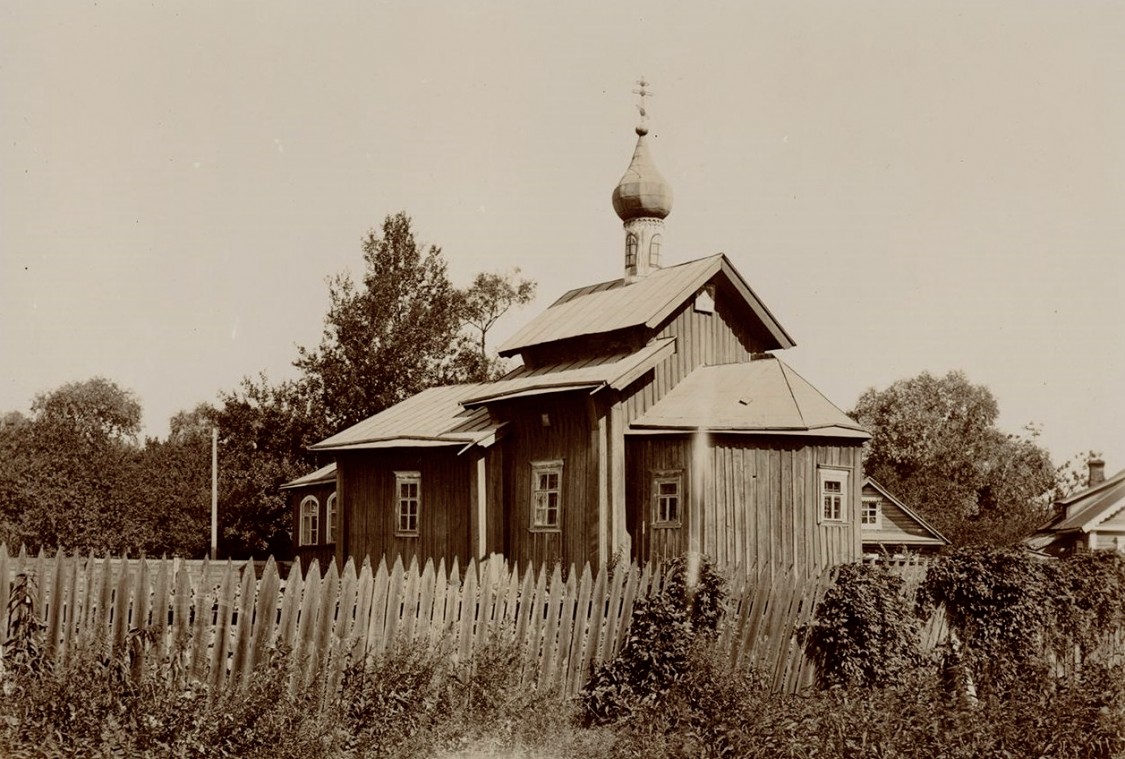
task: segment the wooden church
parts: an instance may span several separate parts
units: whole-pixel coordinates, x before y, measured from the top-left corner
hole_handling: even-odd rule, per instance
[[[521,358],[523,364],[496,382],[431,388],[313,446],[335,457],[338,524],[333,524],[335,557],[467,559],[497,552],[520,564],[603,565],[614,557],[647,562],[699,550],[719,562],[816,568],[860,557],[861,447],[869,435],[773,353],[795,345],[792,338],[723,254],[666,266],[662,260],[662,234],[672,206],[672,190],[653,164],[642,124],[631,163],[611,196],[614,209],[624,223],[623,276],[567,292],[500,347],[501,356]]]

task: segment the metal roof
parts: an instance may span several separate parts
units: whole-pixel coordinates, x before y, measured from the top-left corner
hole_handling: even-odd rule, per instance
[[[1099,484],[1085,489],[1054,503],[1061,512],[1036,533],[1079,531],[1086,532],[1090,531],[1125,507],[1125,468]]]
[[[336,465],[334,462],[326,466],[320,468],[311,473],[295,479],[280,486],[281,490],[291,489],[335,481],[336,475]]]
[[[654,328],[692,296],[717,273],[722,271],[775,340],[767,349],[792,347],[795,343],[722,253],[706,258],[657,270],[629,284],[623,278],[568,291],[548,308],[501,345],[499,352],[501,356],[511,356],[526,348],[578,336],[608,333],[639,326]]]
[[[628,432],[709,430],[723,432],[829,436],[862,440],[869,438],[868,433],[784,363],[771,355],[751,362],[699,367],[631,425]]]
[[[934,538],[930,539],[918,537],[905,536],[898,532],[886,531],[888,536],[895,535],[894,542],[901,544],[948,544],[952,542],[942,534],[917,513],[893,495],[884,487],[872,477],[866,476],[863,485],[869,485],[894,504],[903,512],[931,534]],[[869,529],[861,526],[861,533],[864,539],[869,537],[873,540],[878,540],[884,531]]]
[[[462,404],[463,399],[479,392],[488,383],[475,383],[429,388],[407,399],[312,446],[312,450],[334,450],[381,447],[427,447],[437,445],[471,444],[485,441],[497,432],[499,424],[492,422],[486,409],[465,409]]]
[[[587,389],[592,391],[606,386],[620,389],[626,386],[663,360],[674,353],[675,341],[672,337],[654,341],[638,351],[598,357],[589,357],[567,363],[531,368],[521,366],[499,381],[478,385],[479,392],[466,396],[462,402],[467,406],[481,405],[488,402],[550,392]]]

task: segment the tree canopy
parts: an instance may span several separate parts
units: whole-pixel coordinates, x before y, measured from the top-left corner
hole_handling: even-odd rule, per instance
[[[211,428],[220,430],[219,496],[222,555],[262,555],[275,533],[289,527],[289,513],[278,486],[323,464],[307,447],[432,385],[493,378],[503,364],[487,352],[485,335],[508,310],[533,298],[535,284],[513,274],[481,274],[463,291],[451,284],[440,248],[419,243],[406,213],[389,216],[362,240],[364,271],[358,281],[343,273],[329,280],[330,305],[318,347],[297,349],[297,379],[272,382],[264,376],[246,377],[237,389],[219,392],[217,405],[203,404],[172,417],[168,439],[139,441],[142,408],[134,393],[103,377],[71,383],[35,397],[29,415],[13,412],[0,417],[0,539],[16,546],[156,554],[202,555],[209,545]]]
[[[962,372],[951,372],[940,378],[925,372],[916,377],[895,382],[884,390],[868,389],[849,414],[873,433],[865,454],[865,471],[919,512],[956,543],[980,543],[1004,545],[1015,542],[1044,519],[1055,482],[1055,471],[1048,453],[1035,442],[1039,432],[1031,425],[1021,434],[1007,434],[995,427],[1000,407],[986,386],[972,384]]]

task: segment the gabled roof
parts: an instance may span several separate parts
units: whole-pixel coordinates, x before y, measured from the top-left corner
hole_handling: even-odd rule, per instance
[[[344,450],[401,447],[430,447],[460,445],[487,444],[501,426],[491,421],[487,409],[465,409],[462,400],[479,392],[487,382],[429,388],[311,447],[314,450]]]
[[[872,487],[930,534],[930,537],[904,535],[903,533],[887,531],[888,535],[895,545],[948,545],[950,541],[916,512],[898,499],[872,477],[867,476],[864,481],[864,486]],[[861,526],[861,535],[864,542],[877,542],[884,531],[871,529],[866,526]]]
[[[1079,531],[1087,533],[1095,529],[1103,522],[1125,508],[1125,468],[1101,483],[1078,492],[1068,497],[1055,502],[1056,516],[1038,530],[1036,534]]]
[[[336,464],[333,462],[310,473],[286,483],[280,486],[279,490],[285,490],[327,483],[335,482],[336,476]]]
[[[654,328],[692,296],[717,273],[722,272],[741,296],[747,307],[753,311],[773,339],[774,344],[765,346],[766,350],[791,347],[796,344],[722,253],[706,258],[654,271],[645,277],[630,283],[620,279],[571,290],[500,346],[500,356],[510,356],[530,347],[581,336],[609,333],[640,326]]]
[[[478,386],[478,391],[465,397],[462,402],[468,407],[537,394],[587,389],[592,392],[603,387],[622,389],[675,352],[675,338],[667,338],[654,341],[638,351],[598,357],[590,357],[570,362],[534,368],[519,367],[500,380]]]
[[[644,414],[630,425],[629,433],[707,430],[721,432],[838,437],[864,440],[870,437],[866,431],[779,359],[769,356],[749,362],[698,367]]]

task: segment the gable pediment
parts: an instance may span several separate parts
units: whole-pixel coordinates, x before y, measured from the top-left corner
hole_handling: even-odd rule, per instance
[[[765,338],[762,351],[791,347],[796,344],[724,255],[717,255],[655,271],[642,279],[631,282],[621,279],[568,291],[546,310],[526,325],[500,347],[500,355],[509,356],[550,344],[595,337],[608,338],[616,333],[641,332],[642,343],[672,315],[686,304],[693,303],[703,288],[710,284],[719,286],[737,302],[735,310],[756,322]]]

